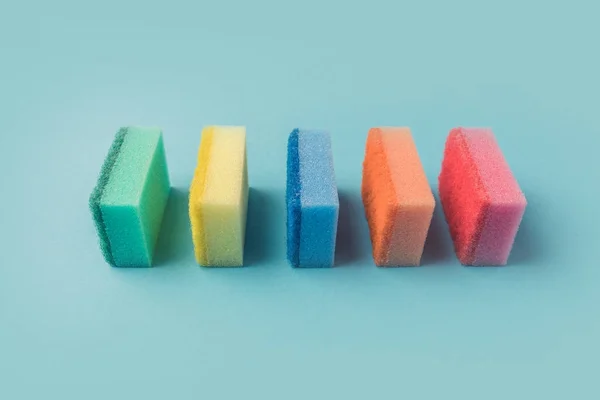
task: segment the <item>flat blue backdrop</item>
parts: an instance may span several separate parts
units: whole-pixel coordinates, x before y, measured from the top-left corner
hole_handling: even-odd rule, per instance
[[[95,2],[57,0],[1,2],[0,16],[0,397],[4,399],[227,398],[267,399],[356,398],[597,398],[597,375],[600,352],[600,214],[598,210],[600,77],[598,2],[594,0],[416,1],[178,1],[159,2],[110,0]],[[410,126],[434,192],[447,132],[457,125],[493,127],[504,153],[530,202],[508,268],[464,268],[457,263],[438,202],[421,269],[379,269],[373,266],[360,197],[361,165],[368,128],[380,125]],[[137,270],[108,268],[98,249],[87,200],[115,131],[122,125],[156,125],[163,128],[173,190],[158,247],[157,268]],[[193,173],[202,126],[210,124],[246,124],[251,191],[246,254],[247,269],[205,269],[195,266],[186,212],[187,189]],[[295,127],[330,129],[342,210],[337,259],[340,267],[327,270],[292,270],[285,261],[285,170],[287,134]]]

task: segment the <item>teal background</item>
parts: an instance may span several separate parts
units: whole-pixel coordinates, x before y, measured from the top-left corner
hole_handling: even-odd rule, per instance
[[[597,374],[600,351],[600,294],[598,184],[600,33],[598,1],[333,1],[100,1],[4,1],[0,6],[0,244],[0,399],[209,398],[307,399],[312,398],[475,398],[598,398]],[[421,269],[379,269],[373,266],[360,197],[361,166],[367,129],[380,125],[410,125],[430,182],[435,186],[447,132],[457,126],[491,126],[529,202],[508,268],[464,268],[457,263],[438,203]],[[86,202],[116,130],[123,125],[162,126],[173,188],[159,242],[156,269],[112,269],[103,262]],[[205,269],[195,266],[186,213],[187,188],[193,174],[201,127],[210,124],[246,124],[251,188],[246,259],[249,266],[243,269]],[[329,129],[332,133],[335,167],[341,199],[338,267],[330,270],[293,270],[285,263],[285,146],[288,133],[296,127]]]

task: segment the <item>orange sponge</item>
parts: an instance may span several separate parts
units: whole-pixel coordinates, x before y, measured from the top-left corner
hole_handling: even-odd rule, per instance
[[[387,128],[372,128],[368,134],[365,157],[363,165],[362,196],[369,227],[375,263],[379,266],[419,266],[425,241],[435,205],[435,201],[428,183],[409,128],[385,127]]]

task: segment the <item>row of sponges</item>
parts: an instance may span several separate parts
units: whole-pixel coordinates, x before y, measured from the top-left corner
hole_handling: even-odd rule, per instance
[[[459,260],[466,265],[506,265],[526,205],[526,201],[501,152],[491,131],[487,129],[455,128],[448,135],[439,183],[440,198]],[[369,227],[374,261],[377,266],[416,266],[420,263],[435,205],[435,201],[409,128],[384,127],[371,129],[368,134],[362,175],[362,198]],[[294,267],[333,267],[339,205],[335,180],[329,135],[324,132],[295,130],[290,136],[288,144],[287,215],[288,258]]]
[[[457,255],[463,265],[505,265],[507,261],[527,203],[519,186],[506,162],[491,130],[475,128],[454,128],[447,138],[438,186],[440,199]],[[409,129],[405,128],[374,128],[369,132],[363,169],[362,196],[370,231],[375,263],[380,266],[419,266],[435,203]]]
[[[466,265],[505,265],[526,206],[525,199],[490,130],[482,129],[455,128],[448,137],[439,182],[440,198],[459,260]],[[90,206],[105,260],[111,265],[123,267],[151,266],[153,255],[170,189],[161,129],[129,127],[118,132],[102,167],[98,182],[90,197]],[[362,195],[370,232],[374,260],[377,266],[419,266],[435,203],[409,128],[372,128],[368,134],[363,168]],[[190,190],[189,213],[196,260],[202,266],[242,266],[248,198],[248,176],[246,154],[246,133],[244,127],[210,126],[203,130],[196,169]],[[294,130],[288,138],[286,199],[287,207],[287,256],[293,267],[333,267],[338,221],[339,205],[330,136],[326,131]]]
[[[170,191],[170,186],[161,129],[151,128],[127,127],[118,132],[104,162],[96,185],[90,197],[90,206],[104,257],[109,264],[120,267],[148,267],[152,265],[154,250]],[[197,166],[191,186],[189,200],[189,213],[196,259],[199,264],[207,266],[242,266],[248,194],[248,185],[246,161],[246,133],[243,127],[211,127],[203,129]]]

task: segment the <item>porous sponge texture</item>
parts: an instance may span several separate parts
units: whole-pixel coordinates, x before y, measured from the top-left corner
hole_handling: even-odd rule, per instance
[[[102,222],[101,244],[103,235],[108,239],[111,265],[122,267],[147,267],[152,265],[154,251],[170,190],[170,185],[161,129],[154,128],[130,127],[121,130],[117,135],[117,139],[121,141],[117,156],[109,151],[109,157],[114,158],[112,166],[99,191],[95,190],[91,197],[97,200],[97,207],[100,211]]]
[[[299,267],[310,268],[328,268],[334,266],[335,256],[335,245],[336,241],[339,206],[334,203],[328,205],[303,207],[301,217],[301,234],[299,248]]]
[[[160,135],[152,158],[150,164],[142,191],[139,203],[139,212],[142,224],[142,230],[144,234],[146,248],[150,257],[151,264],[154,253],[154,249],[158,239],[163,219],[166,206],[168,202],[170,191],[170,181],[169,177],[164,144],[162,135]]]
[[[298,143],[300,130],[296,129],[289,135],[287,151],[287,170],[286,193],[287,216],[286,220],[287,236],[287,257],[290,263],[294,267],[298,267],[299,263],[301,216],[301,207],[300,196],[301,190],[300,179]]]
[[[110,174],[117,159],[124,140],[127,133],[127,128],[121,128],[117,133],[105,158],[96,185],[92,191],[89,201],[89,205],[97,233],[102,254],[106,262],[112,265],[115,264],[111,249],[110,242],[105,226],[100,205],[101,200],[104,189],[109,180]]]
[[[299,260],[299,266],[313,268],[333,267],[334,263],[335,245],[336,241],[339,209],[339,201],[335,176],[330,136],[328,132],[315,130],[299,131],[298,147],[299,161],[301,218],[300,229]]]
[[[332,267],[334,263],[335,246],[339,211],[339,201],[334,169],[330,135],[324,131],[295,129],[289,136],[288,141],[287,176],[286,197],[287,207],[287,255],[292,267],[321,268]]]
[[[507,261],[526,206],[526,200],[503,155],[491,130],[484,128],[459,128],[452,129],[447,139],[439,182],[440,197],[457,256],[463,265],[505,265]]]
[[[197,262],[204,266],[242,266],[246,223],[248,195],[248,185],[246,151],[246,132],[244,127],[213,126],[204,128],[198,158],[198,164],[190,192],[189,210]]]
[[[381,266],[387,263],[391,237],[394,225],[396,196],[392,181],[380,131],[371,129],[368,134],[365,157],[363,164],[362,196],[366,217],[368,222],[374,260],[376,265]]]
[[[416,266],[420,263],[427,234],[435,205],[434,199],[409,128],[397,127],[371,128],[368,135],[363,168],[362,196],[371,237],[374,261],[379,266]]]
[[[205,127],[202,132],[200,147],[198,152],[197,165],[190,189],[189,206],[189,213],[196,260],[200,265],[208,265],[208,260],[207,251],[205,238],[206,234],[204,227],[202,208],[202,200],[206,185],[206,175],[209,163],[210,155],[214,133],[214,127]]]
[[[461,263],[469,265],[473,262],[475,249],[482,232],[484,218],[489,204],[488,196],[477,170],[477,166],[467,145],[466,137],[460,129],[453,129],[447,139],[438,186],[440,199],[453,241],[456,254]]]

